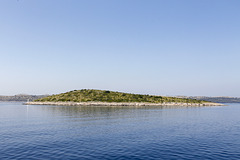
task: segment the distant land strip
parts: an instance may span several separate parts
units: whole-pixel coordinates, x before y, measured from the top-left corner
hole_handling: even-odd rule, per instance
[[[0,96],[0,101],[5,102],[9,101],[12,102],[10,101],[15,102],[20,102],[33,101],[37,99],[38,99],[49,96],[50,95],[33,95],[21,94],[17,94],[19,95],[9,96]]]
[[[181,97],[183,98],[187,98],[199,100],[208,101],[218,103],[240,103],[240,98],[238,97],[214,97],[198,96],[193,96],[189,97]]]

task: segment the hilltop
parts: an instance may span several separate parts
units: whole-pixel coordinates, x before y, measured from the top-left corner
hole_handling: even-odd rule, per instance
[[[103,90],[84,89],[82,90],[76,90],[68,92],[50,96],[35,100],[35,102],[121,102],[121,103],[125,102],[129,103],[134,102],[142,103],[140,102],[147,103],[167,103],[171,102],[180,103],[203,103],[207,101],[198,100],[183,98],[170,97],[156,96],[150,95],[134,94],[118,92]]]

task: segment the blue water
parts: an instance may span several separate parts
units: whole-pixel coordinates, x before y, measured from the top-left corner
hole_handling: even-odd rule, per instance
[[[240,104],[228,104],[228,106],[216,107],[146,107],[140,108],[118,107],[81,107],[47,106],[26,106],[19,103],[10,103],[0,102],[0,159],[86,159],[140,159],[144,160],[149,159],[181,159],[188,160],[204,159],[229,160],[240,159]]]

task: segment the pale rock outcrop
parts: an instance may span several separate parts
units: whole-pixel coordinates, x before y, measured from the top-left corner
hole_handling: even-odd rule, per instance
[[[224,106],[224,104],[208,102],[204,103],[176,103],[172,102],[166,103],[155,103],[137,102],[101,102],[26,102],[25,105],[53,105],[76,106]]]

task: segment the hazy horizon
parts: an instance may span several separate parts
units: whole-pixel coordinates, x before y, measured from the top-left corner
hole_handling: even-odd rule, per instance
[[[78,0],[43,0],[39,1],[21,0],[2,0],[0,4],[0,56],[0,95],[29,94],[33,95],[54,94],[62,93],[73,90],[86,89],[98,89],[132,93],[160,95],[209,96],[221,96],[240,97],[240,78],[239,71],[240,48],[239,44],[240,40],[240,1],[234,0],[206,0],[196,1],[184,0],[180,1],[176,0],[164,1],[154,0],[150,1],[142,0],[124,0],[118,1],[106,0],[100,1]]]
[[[198,95],[165,95],[157,94],[141,93],[137,93],[129,92],[119,91],[111,90],[109,91],[120,92],[134,94],[141,94],[145,95],[143,94],[151,95],[166,96],[172,97],[171,96],[175,97],[179,97],[184,96],[189,97],[193,96],[191,97],[225,97],[236,98],[240,98],[240,97],[234,96],[214,96]],[[64,93],[71,91],[73,90],[68,90],[70,91],[56,93],[48,94],[49,93],[43,94],[34,94],[22,93],[11,95],[0,95],[1,96],[11,96],[26,95],[38,96],[45,95],[52,95]],[[81,90],[80,88],[79,90]],[[100,88],[99,90],[101,90]]]

